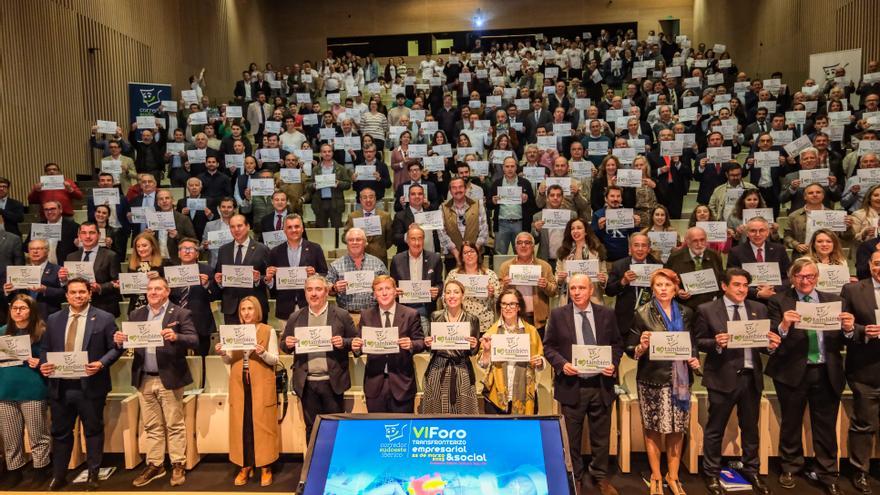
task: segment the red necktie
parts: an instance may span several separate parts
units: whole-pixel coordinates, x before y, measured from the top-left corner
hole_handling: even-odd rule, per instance
[[[282,228],[282,217],[279,213],[276,217],[275,230],[281,230]]]
[[[759,248],[757,249],[756,260],[757,262],[762,263],[764,262],[763,249],[764,248]]]
[[[672,184],[673,180],[671,169],[671,157],[665,156],[667,157],[662,157],[664,158],[667,169],[667,182]]]
[[[717,163],[715,165],[715,169],[716,175],[720,175],[721,168],[721,164]]]

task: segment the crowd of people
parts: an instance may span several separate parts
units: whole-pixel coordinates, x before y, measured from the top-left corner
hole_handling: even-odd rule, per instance
[[[34,468],[51,475],[50,490],[65,487],[75,419],[80,418],[87,444],[88,488],[97,488],[104,440],[103,407],[111,387],[109,369],[124,352],[133,352],[132,385],[138,390],[148,459],[134,486],[143,486],[166,475],[165,456],[170,457],[172,486],[186,482],[182,389],[192,382],[185,356],[217,354],[229,365],[230,460],[241,468],[233,483],[245,486],[259,467],[261,486],[272,484],[272,465],[279,457],[275,372],[280,353],[293,354],[292,387],[302,404],[307,440],[318,415],[344,412],[344,393],[352,387],[348,356],[367,355],[363,391],[369,413],[538,414],[536,373],[549,365],[566,428],[572,465],[581,490],[617,494],[609,478],[610,424],[623,353],[637,362],[636,383],[650,469],[649,494],[685,494],[677,475],[691,411],[690,389],[698,373],[708,391],[709,413],[704,432],[703,469],[708,493],[721,495],[721,443],[734,406],[741,433],[743,475],[757,493],[771,493],[758,471],[758,415],[765,374],[771,376],[781,408],[780,486],[793,489],[801,475],[815,477],[830,495],[840,494],[836,418],[845,385],[853,392],[848,448],[855,489],[870,494],[870,459],[880,411],[878,300],[880,284],[880,160],[880,73],[874,60],[856,82],[840,67],[824,80],[786,81],[778,72],[765,79],[739,71],[723,45],[694,45],[687,38],[604,31],[594,38],[500,42],[414,63],[328,53],[325,60],[261,70],[253,63],[229,94],[206,95],[203,72],[177,107],[162,103],[153,122],[132,123],[126,130],[92,127],[90,143],[103,154],[90,198],[52,162],[26,196],[42,216],[22,244],[23,205],[9,196],[11,183],[0,178],[0,203],[7,324],[0,335],[30,337],[30,358],[0,368],[0,423],[7,466],[14,477],[25,464],[23,433],[27,426]],[[254,325],[256,343],[244,351],[210,343],[216,327],[211,302],[218,301],[224,325]],[[161,345],[127,351],[128,336],[117,324],[125,291],[127,322],[161,322]],[[752,346],[733,345],[730,322],[770,320]],[[653,359],[657,334],[687,334],[684,356]],[[86,350],[85,378],[57,378],[57,352],[71,356]],[[523,360],[504,359],[491,348],[503,334],[527,335]],[[588,371],[574,363],[583,345],[611,348],[606,366]],[[298,352],[303,328],[330,327],[327,349]],[[437,349],[439,324],[465,324],[456,350]],[[343,250],[307,239],[310,227],[342,229]],[[413,354],[431,353],[418,408]],[[808,406],[815,461],[805,465],[801,425]],[[805,328],[807,316],[830,311],[826,332]],[[389,354],[375,349],[385,328],[398,336]],[[589,424],[590,463],[585,465],[580,448],[585,422]],[[78,224],[72,218],[75,205],[86,200],[88,221]],[[141,281],[133,292],[120,279],[120,266]],[[269,327],[270,297],[282,328]],[[695,207],[685,210],[692,182],[697,186]],[[496,271],[483,258],[504,256]],[[474,365],[486,372],[481,387],[476,383]],[[185,188],[176,203],[168,186]],[[677,219],[689,222],[685,232],[672,225]]]

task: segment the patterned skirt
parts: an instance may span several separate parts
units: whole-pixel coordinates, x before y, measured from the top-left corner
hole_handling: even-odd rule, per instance
[[[689,410],[682,410],[675,406],[673,401],[672,386],[668,385],[659,387],[639,382],[637,384],[640,408],[643,426],[646,430],[650,430],[665,434],[670,433],[686,433],[688,429],[689,417]]]
[[[466,361],[456,361],[441,355],[435,355],[431,360],[425,376],[424,392],[419,409],[419,414],[454,414],[475,415],[479,413],[478,401],[474,386],[471,382],[471,374]]]

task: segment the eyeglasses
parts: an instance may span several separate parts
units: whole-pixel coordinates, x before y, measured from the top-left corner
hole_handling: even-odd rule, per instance
[[[29,310],[29,307],[25,306],[14,306],[9,309],[12,311],[17,312],[21,312]]]
[[[179,252],[188,253],[196,252],[197,250],[197,248],[189,247],[181,247],[177,250],[179,250]]]
[[[519,302],[501,302],[500,305],[503,308],[515,308],[519,306]]]
[[[819,275],[815,274],[808,274],[806,275],[795,275],[794,278],[798,280],[809,281],[813,281],[817,279]]]
[[[533,243],[533,241],[527,240],[523,240],[519,241],[516,241],[515,244],[518,245],[532,245]]]

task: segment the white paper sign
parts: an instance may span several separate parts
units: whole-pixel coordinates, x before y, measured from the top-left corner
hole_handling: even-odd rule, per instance
[[[142,272],[135,272],[127,273],[123,272],[118,274],[119,278],[119,286],[120,294],[146,294],[147,290],[148,278],[146,273]]]
[[[757,218],[759,217],[764,219],[771,223],[774,222],[773,212],[772,208],[759,208],[749,209],[747,208],[742,210],[742,223],[746,224],[753,218]]]
[[[438,209],[433,211],[426,211],[415,213],[414,218],[415,223],[417,224],[425,230],[443,230],[443,219],[442,214]]]
[[[69,274],[68,279],[79,278],[83,278],[90,282],[95,282],[95,276],[92,262],[64,261],[63,266],[68,269]]]
[[[568,272],[569,278],[575,274],[587,274],[591,279],[596,280],[600,270],[600,263],[598,259],[588,259],[586,260],[565,260],[564,265],[565,272]]]
[[[156,118],[152,115],[145,116],[136,116],[136,124],[138,129],[150,129],[155,130],[157,127],[156,122]]]
[[[635,227],[634,213],[632,208],[606,208],[605,215],[606,222],[605,229],[608,230],[613,230],[630,229]]]
[[[274,231],[266,231],[262,232],[263,243],[270,249],[275,247],[286,242],[286,236],[283,230],[276,230]]]
[[[629,284],[635,287],[650,287],[650,280],[653,273],[658,270],[663,268],[663,264],[643,263],[635,263],[630,265],[630,270],[636,274],[636,279]]]
[[[93,201],[95,205],[117,205],[120,201],[119,189],[113,187],[108,188],[95,188],[92,190],[93,196]]]
[[[40,265],[14,266],[11,265],[6,267],[6,283],[12,284],[13,290],[25,289],[26,290],[42,285],[41,280],[42,273]]]
[[[483,298],[488,298],[489,275],[479,275],[459,274],[461,273],[455,275],[455,279],[460,282],[465,286],[465,293],[466,297]]]
[[[153,210],[145,210],[144,213],[146,220],[148,230],[161,231],[176,230],[176,225],[175,225],[173,212],[170,211],[166,212],[161,212]]]
[[[612,350],[611,346],[590,345],[580,345],[574,344],[572,347],[572,365],[581,373],[593,374],[602,372],[606,368],[613,364],[612,357]]]
[[[263,178],[259,179],[251,177],[249,186],[250,188],[252,197],[271,197],[274,193],[274,180],[270,178]]]
[[[730,336],[727,347],[732,349],[739,348],[763,348],[767,347],[769,343],[768,334],[770,330],[770,319],[765,319],[761,320],[749,320],[727,321],[727,332]]]
[[[201,283],[199,275],[198,263],[175,266],[168,266],[164,267],[164,276],[171,288],[179,288],[197,285]]]
[[[819,263],[817,265],[819,273],[817,288],[818,290],[839,293],[844,285],[850,282],[850,273],[847,265],[831,265]]]
[[[59,241],[61,240],[62,230],[62,225],[60,221],[58,224],[36,223],[31,224],[31,239],[39,239]]]
[[[400,280],[398,284],[402,293],[399,297],[400,304],[408,304],[431,303],[431,298],[430,290],[431,288],[431,280]]]
[[[46,352],[46,362],[54,365],[55,369],[50,378],[67,379],[76,379],[86,377],[85,368],[88,363],[88,355],[86,351],[76,351],[72,352]]]
[[[336,175],[331,173],[332,174],[318,174],[314,176],[315,189],[318,190],[326,188],[335,188],[337,180]]]
[[[253,349],[256,345],[256,326],[252,324],[246,324],[242,325],[219,325],[219,335],[222,350],[227,352],[234,351],[245,351]]]
[[[765,168],[779,167],[780,165],[779,159],[781,154],[777,151],[757,151],[754,153],[755,165],[757,167],[767,167]]]
[[[366,354],[394,354],[399,352],[399,333],[397,327],[375,327],[365,326],[361,328],[361,334],[364,342],[363,351]]]
[[[228,228],[229,227],[218,230],[205,232],[206,238],[208,242],[208,249],[218,249],[222,246],[233,241],[233,238],[231,232]]]
[[[17,365],[21,365],[25,361],[32,357],[31,348],[30,335],[7,336],[0,336],[0,362],[5,361],[17,361]],[[6,366],[15,365],[14,363],[5,363],[1,366]]]
[[[118,127],[117,123],[114,121],[97,120],[97,133],[100,134],[115,135]]]
[[[617,169],[617,176],[616,185],[620,187],[638,188],[642,186],[643,175],[643,171],[638,169]]]
[[[712,269],[705,269],[686,273],[678,273],[686,291],[692,295],[719,292],[718,281]]]
[[[743,263],[742,268],[751,274],[752,278],[751,286],[761,286],[765,285],[772,286],[778,286],[782,284],[782,280],[780,271],[779,264],[775,262],[762,262],[760,263]]]
[[[528,334],[523,333],[521,334],[491,334],[491,349],[490,356],[491,362],[530,362],[530,343]]]
[[[829,186],[829,177],[830,173],[828,169],[820,168],[818,169],[802,170],[798,171],[798,177],[801,182],[799,188],[804,189],[809,185],[815,183],[824,186]]]
[[[254,288],[254,268],[250,265],[221,265],[222,281],[222,285],[226,288]]]
[[[123,343],[123,348],[128,349],[160,347],[164,345],[164,340],[161,334],[162,326],[162,322],[158,320],[142,322],[124,321],[121,324],[121,331],[127,338]]]
[[[277,267],[275,279],[276,288],[280,290],[288,290],[305,289],[305,282],[308,276],[306,267]]]
[[[650,336],[649,351],[649,359],[653,361],[688,360],[692,357],[691,341],[689,332],[666,332],[652,332]]]
[[[373,215],[369,217],[352,218],[353,226],[361,229],[365,231],[367,237],[382,235],[381,218],[377,215]]]
[[[811,303],[796,301],[796,312],[800,314],[801,320],[795,324],[795,328],[805,330],[828,331],[841,330],[841,325],[839,316],[842,311],[842,301],[823,303]]]
[[[539,278],[541,277],[541,267],[537,265],[524,265],[514,264],[510,266],[509,272],[509,276],[511,280],[510,285],[526,286],[537,286]]]
[[[347,285],[345,293],[349,295],[362,294],[367,294],[372,293],[372,283],[375,276],[375,272],[367,270],[357,270],[353,271],[345,271],[342,278],[347,281]]]
[[[64,190],[65,188],[64,175],[42,175],[40,178],[41,190],[45,191],[56,190]]]
[[[695,224],[706,232],[708,242],[718,242],[722,243],[727,241],[727,224],[723,221],[700,221]]]
[[[430,334],[433,339],[431,350],[461,350],[466,351],[470,349],[470,343],[468,339],[471,335],[471,326],[469,322],[431,322]]]
[[[294,328],[294,335],[297,341],[295,350],[297,354],[302,354],[322,352],[330,352],[334,349],[331,342],[332,338],[332,330],[331,326],[325,325],[323,326],[307,326]]]

